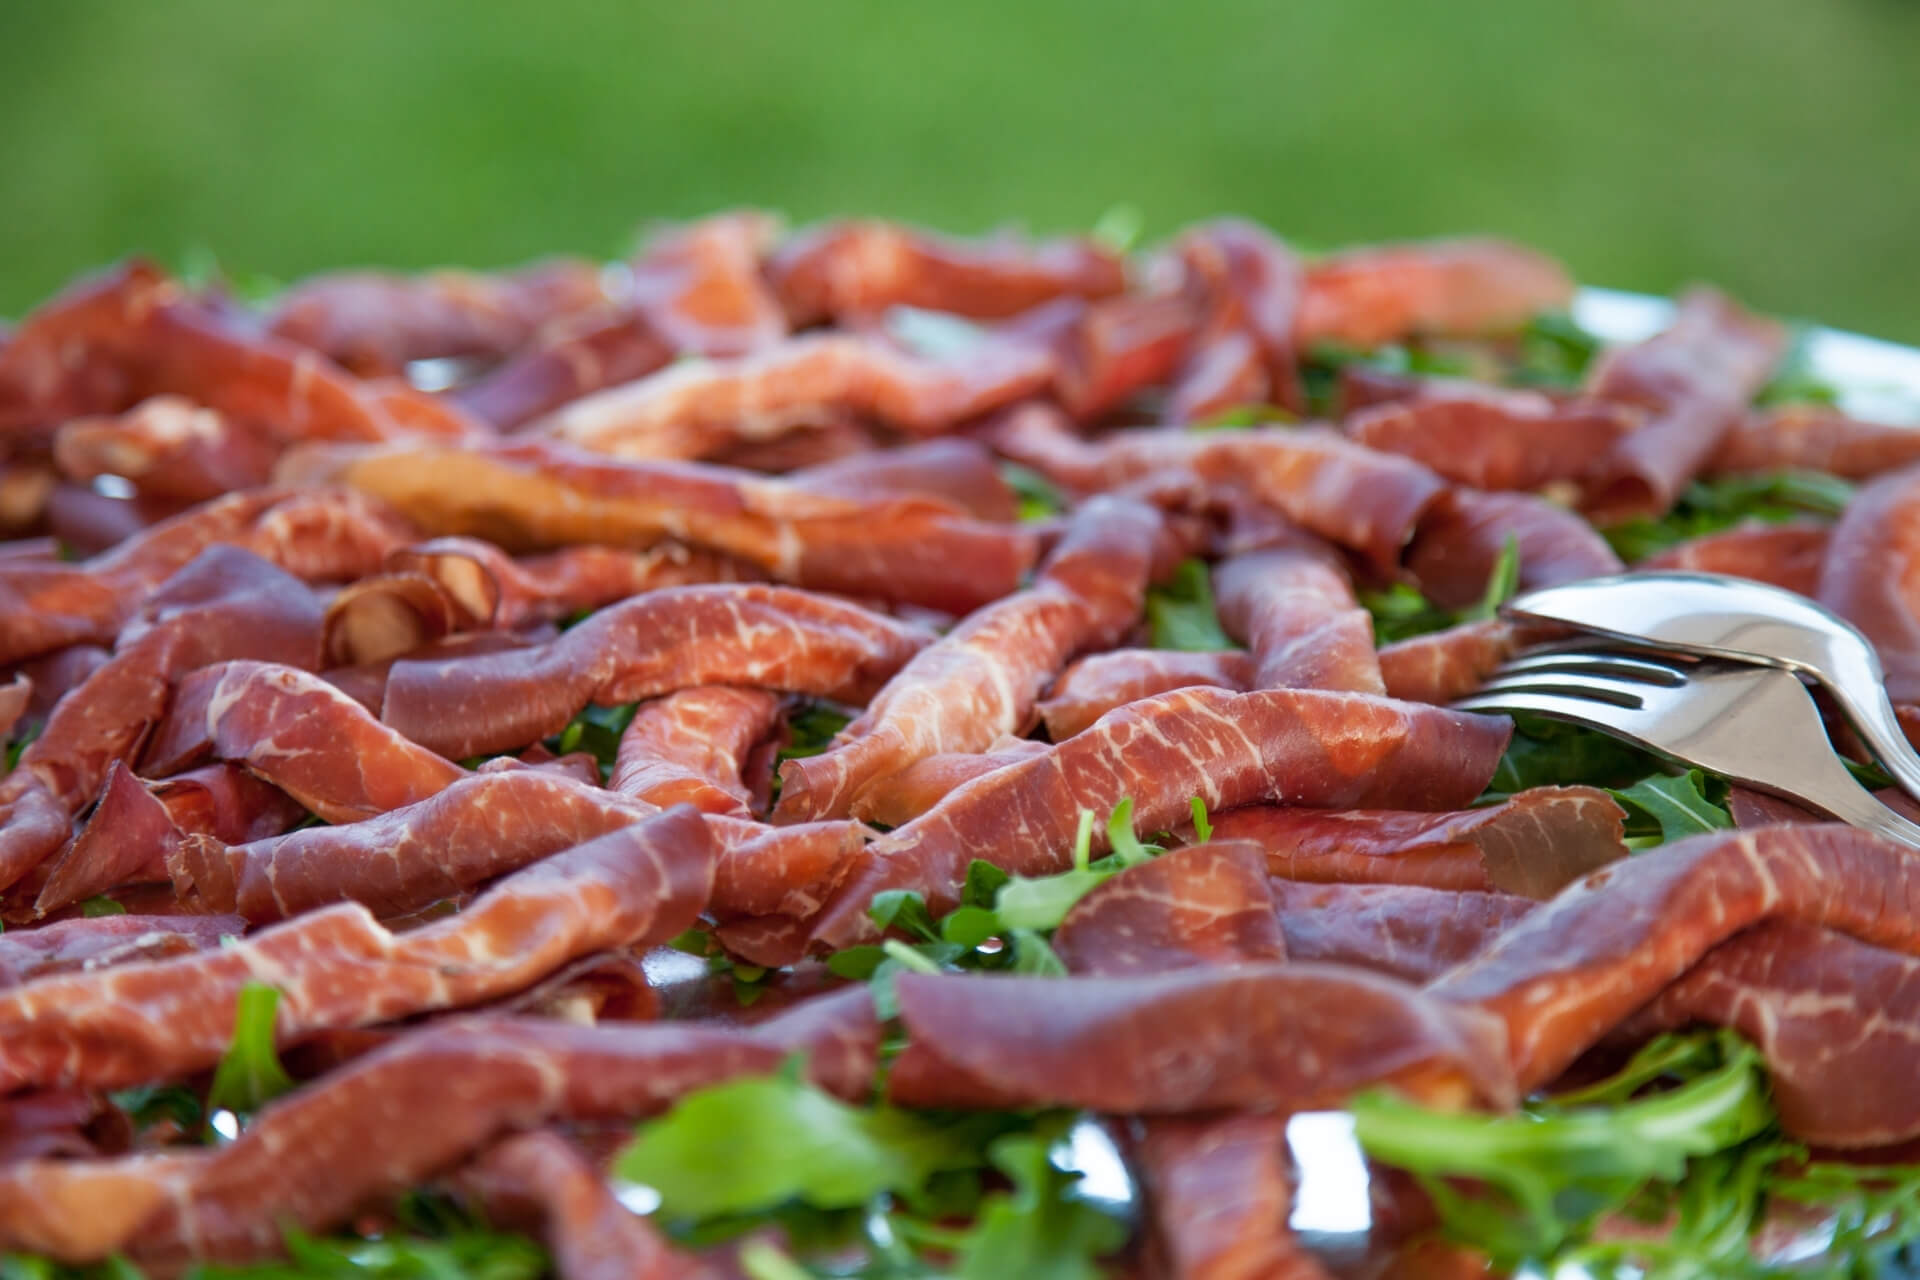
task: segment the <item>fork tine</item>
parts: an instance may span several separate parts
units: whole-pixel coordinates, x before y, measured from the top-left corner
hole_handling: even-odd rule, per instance
[[[1645,684],[1676,688],[1686,684],[1687,671],[1643,655],[1591,650],[1528,652],[1504,663],[1494,673],[1495,678],[1535,674],[1595,674],[1637,680]]]
[[[1576,696],[1567,696],[1551,690],[1505,692],[1481,692],[1456,701],[1451,706],[1459,710],[1498,713],[1532,713],[1604,730],[1655,750],[1661,750],[1643,736],[1641,729],[1648,725],[1649,714],[1638,708]]]
[[[1611,685],[1586,677],[1527,673],[1522,675],[1504,679],[1496,677],[1485,682],[1475,696],[1497,695],[1503,697],[1538,694],[1605,703],[1629,709],[1639,709],[1646,704],[1639,691],[1649,686],[1626,687],[1624,682]]]

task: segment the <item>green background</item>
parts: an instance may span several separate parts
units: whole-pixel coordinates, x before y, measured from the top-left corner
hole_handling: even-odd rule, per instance
[[[1309,245],[1479,229],[1514,235],[1559,253],[1586,281],[1658,291],[1709,278],[1770,309],[1920,342],[1920,5],[1907,0],[1315,0],[1191,4],[746,0],[626,5],[568,0],[502,6],[432,0],[0,1],[0,314],[19,312],[78,270],[137,248],[174,260],[209,249],[231,268],[282,276],[343,264],[507,263],[552,251],[618,252],[641,220],[756,202],[804,219],[847,210],[902,216],[966,231],[1016,219],[1040,230],[1088,225],[1116,201],[1138,205],[1152,234],[1224,210],[1254,215]]]

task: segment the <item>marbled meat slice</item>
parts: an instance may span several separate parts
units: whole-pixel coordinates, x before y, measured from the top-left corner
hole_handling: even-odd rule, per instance
[[[746,817],[751,813],[752,793],[742,777],[748,754],[778,723],[782,707],[781,698],[763,690],[709,684],[681,690],[641,705],[621,737],[610,785],[612,790],[663,807],[686,801],[705,812]]]

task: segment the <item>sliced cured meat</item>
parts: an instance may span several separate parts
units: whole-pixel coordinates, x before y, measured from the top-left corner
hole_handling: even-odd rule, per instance
[[[121,416],[76,419],[61,426],[54,436],[54,458],[65,478],[86,483],[106,474],[129,480],[141,495],[192,502],[206,501],[233,491],[263,486],[269,481],[278,450],[261,432],[179,397],[166,396],[151,398]]]
[[[1886,475],[1857,491],[1834,528],[1820,576],[1819,601],[1852,623],[1872,642],[1887,673],[1887,692],[1897,702],[1920,701],[1920,466]]]
[[[863,501],[878,493],[912,495],[949,500],[962,512],[986,521],[1009,522],[1016,518],[1017,506],[1013,492],[1000,473],[989,450],[975,440],[941,439],[910,444],[899,448],[856,454],[846,458],[791,473],[787,481],[810,491]]]
[[[605,950],[663,942],[691,926],[710,894],[716,859],[703,822],[691,808],[676,808],[587,842],[509,877],[457,914],[395,935],[358,904],[340,904],[256,933],[233,945],[180,958],[44,978],[0,993],[0,1080],[11,1086],[46,1082],[103,1087],[166,1079],[212,1066],[231,1038],[234,1002],[244,984],[268,980],[281,991],[276,1034],[286,1044],[317,1030],[370,1025],[428,1011],[466,1006],[524,990],[573,959]]]
[[[1448,607],[1464,607],[1480,600],[1510,537],[1517,547],[1521,588],[1528,590],[1621,571],[1625,567],[1602,536],[1581,516],[1543,498],[1520,493],[1487,493],[1459,488],[1448,493],[1424,518],[1405,562],[1425,595]]]
[[[1428,1100],[1507,1102],[1513,1098],[1498,1022],[1473,1009],[1436,1000],[1391,979],[1331,966],[1273,963],[1228,968],[1194,968],[1150,976],[1000,979],[962,975],[901,974],[896,989],[909,1042],[889,1073],[888,1094],[902,1105],[949,1107],[1065,1105],[1118,1114],[1175,1114],[1239,1107],[1304,1110],[1336,1103],[1360,1087],[1386,1083]],[[1302,1042],[1317,1047],[1313,1055],[1296,1052]]]
[[[1354,249],[1310,262],[1295,322],[1295,339],[1302,345],[1324,340],[1365,347],[1417,336],[1466,336],[1516,331],[1540,312],[1564,308],[1572,298],[1573,282],[1556,262],[1526,247],[1494,239],[1451,239]]]
[[[1636,1030],[1704,1024],[1734,1027],[1756,1044],[1766,1058],[1771,1095],[1784,1129],[1798,1140],[1834,1148],[1885,1146],[1920,1136],[1920,1109],[1910,1085],[1920,1058],[1913,1029],[1920,1020],[1920,960],[1800,921],[1778,920],[1752,928],[1719,945],[1632,1020]]]
[[[1805,469],[1856,479],[1866,479],[1920,462],[1920,434],[1907,425],[1885,425],[1858,420],[1830,408],[1808,405],[1791,405],[1744,417],[1722,438],[1708,468],[1717,473],[1765,472],[1780,469]]]
[[[941,753],[925,757],[903,770],[871,781],[857,792],[849,809],[856,819],[886,827],[901,826],[929,810],[949,793],[973,779],[1046,752],[1049,744],[1023,739],[1013,739],[981,753]]]
[[[1819,524],[1794,523],[1778,525],[1753,524],[1688,540],[1644,560],[1636,568],[1692,571],[1733,575],[1771,584],[1808,596],[1816,596],[1831,541],[1830,527]]]
[[[1357,966],[1415,983],[1427,983],[1475,956],[1539,905],[1534,899],[1506,893],[1450,890],[1407,884],[1325,884],[1275,879],[1270,886],[1288,955],[1295,960]]]
[[[1247,552],[1224,561],[1214,569],[1213,588],[1222,627],[1252,652],[1254,668],[1249,688],[1293,687],[1384,693],[1369,614],[1359,607],[1345,570],[1325,547],[1303,544]]]
[[[1146,974],[1202,965],[1234,965],[1287,959],[1289,953],[1279,924],[1261,850],[1248,842],[1224,841],[1179,849],[1125,870],[1093,889],[1070,909],[1053,936],[1053,948],[1072,973],[1091,975]]]
[[[719,853],[710,913],[717,919],[774,915],[804,917],[817,912],[831,890],[840,881],[872,833],[853,821],[826,821],[777,827],[721,816],[708,819]]]
[[[794,237],[779,248],[769,265],[770,277],[795,326],[876,313],[890,306],[908,306],[978,318],[1003,318],[1063,295],[1098,297],[1121,292],[1126,282],[1121,257],[1084,238],[1027,242],[1008,235],[966,242],[917,229],[875,221],[833,222]]]
[[[214,501],[162,523],[84,563],[0,562],[0,662],[12,663],[69,645],[108,642],[145,597],[212,544],[239,541],[257,518],[284,495],[283,491],[257,490]]]
[[[1136,503],[1103,495],[1083,505],[1030,586],[978,611],[910,659],[822,755],[789,761],[780,768],[782,787],[777,815],[786,819],[844,817],[862,787],[936,753],[984,750],[998,740],[1023,730],[1042,689],[1074,653],[1112,645],[1139,617],[1162,528],[1157,512]]]
[[[869,845],[813,929],[815,942],[831,950],[868,939],[875,930],[865,911],[875,892],[896,888],[918,890],[937,914],[957,905],[968,862],[977,856],[1020,874],[1051,874],[1069,866],[1079,810],[1108,813],[1124,798],[1132,798],[1135,829],[1152,832],[1185,820],[1191,798],[1199,795],[1212,813],[1265,799],[1336,808],[1389,802],[1451,809],[1463,806],[1486,787],[1511,732],[1504,721],[1356,695],[1300,690],[1269,690],[1235,695],[1218,689],[1190,688],[1129,704],[1047,753],[988,774],[956,790],[926,815]],[[1094,845],[1104,849],[1105,833],[1095,826]]]
[[[32,681],[31,695],[25,713],[27,719],[37,721],[45,718],[64,696],[110,659],[107,649],[92,645],[75,645],[58,650],[44,657],[23,662],[17,670]]]
[[[1435,380],[1422,386],[1413,398],[1360,410],[1343,423],[1347,436],[1367,446],[1413,458],[1458,484],[1489,490],[1536,490],[1552,482],[1574,480],[1601,462],[1623,435],[1639,426],[1639,413],[1625,406],[1590,400],[1557,401],[1539,392],[1488,387],[1469,382]]]
[[[701,459],[739,441],[774,438],[795,428],[850,415],[917,435],[935,434],[1044,390],[1054,380],[1053,354],[1025,343],[992,342],[967,353],[965,360],[931,360],[906,353],[882,339],[835,334],[798,336],[753,355],[724,360],[679,363],[646,378],[607,389],[567,405],[529,430],[596,452],[632,459]]]
[[[396,662],[388,671],[381,720],[406,737],[453,759],[515,749],[558,732],[591,701],[611,706],[698,685],[724,683],[771,688],[861,704],[931,638],[927,632],[830,597],[758,584],[662,588],[603,610],[544,645],[470,657]]]
[[[506,1138],[486,1150],[457,1176],[461,1190],[478,1203],[488,1222],[543,1235],[559,1280],[715,1280],[715,1274],[698,1259],[676,1250],[656,1228],[624,1206],[581,1151],[555,1132],[537,1131]]]
[[[256,557],[232,547],[213,547],[155,592],[122,630],[118,652],[56,706],[40,736],[21,754],[19,768],[0,781],[0,886],[12,886],[68,840],[70,819],[98,794],[113,760],[132,758],[163,711],[174,674],[234,656],[312,666],[318,650],[319,608],[310,589]]]
[[[762,276],[761,263],[778,234],[778,219],[768,214],[743,209],[655,231],[632,264],[628,302],[675,351],[710,357],[734,356],[772,345],[787,334],[786,320],[779,301]]]
[[[211,910],[235,911],[255,922],[282,919],[314,907],[353,898],[383,916],[405,913],[639,820],[649,808],[544,769],[516,769],[465,776],[408,805],[360,822],[300,829],[281,836],[231,847],[209,840],[189,840],[169,865],[180,897]]]
[[[359,1204],[454,1168],[498,1135],[550,1121],[632,1120],[664,1109],[694,1089],[743,1075],[772,1073],[795,1051],[807,1054],[809,1074],[822,1087],[849,1098],[868,1090],[878,1049],[878,1026],[865,991],[809,1002],[750,1029],[656,1024],[581,1027],[544,1019],[493,1017],[467,1020],[405,1036],[265,1109],[237,1140],[218,1149],[91,1161],[23,1162],[0,1169],[0,1242],[78,1263],[120,1252],[159,1266],[194,1256],[241,1260],[275,1253],[288,1222],[315,1232],[340,1224]],[[408,1122],[363,1127],[346,1119],[379,1114],[405,1116]]]
[[[764,690],[702,685],[641,705],[622,735],[610,785],[614,791],[663,807],[684,802],[709,813],[749,816],[752,796],[742,777],[743,763],[754,746],[777,726],[782,706],[780,698]]]
[[[207,835],[228,843],[240,843],[282,833],[307,816],[307,810],[282,791],[239,766],[222,763],[191,770],[145,785],[161,802],[175,826],[184,833]]]
[[[1079,659],[1062,673],[1038,708],[1051,740],[1059,742],[1078,734],[1114,708],[1142,699],[1193,685],[1215,686],[1242,693],[1253,686],[1255,658],[1243,652],[1199,652],[1139,649],[1120,649]]]
[[[1697,836],[1620,861],[1580,881],[1503,934],[1474,959],[1433,983],[1433,994],[1496,1012],[1508,1025],[1511,1060],[1523,1089],[1545,1084],[1634,1009],[1649,1001],[1714,947],[1744,928],[1776,917],[1820,925],[1904,954],[1920,956],[1920,868],[1909,852],[1858,829],[1833,825],[1802,825]]]
[[[1498,804],[1451,813],[1316,809],[1266,805],[1250,806],[1213,815],[1214,838],[1251,842],[1264,851],[1270,873],[1291,880],[1322,882],[1404,883],[1451,890],[1497,890],[1536,899],[1549,898],[1572,882],[1625,855],[1622,809],[1603,791],[1589,787],[1543,787],[1521,792]]]
[[[1189,1280],[1326,1280],[1330,1273],[1301,1245],[1288,1224],[1292,1200],[1292,1178],[1288,1163],[1285,1116],[1247,1112],[1218,1117],[1158,1117],[1141,1122],[1128,1149],[1142,1175],[1157,1249],[1165,1258],[1165,1274]]]
[[[453,388],[446,399],[465,413],[503,431],[513,431],[582,396],[647,376],[671,362],[676,350],[644,315],[624,310],[603,315],[583,315],[555,325],[550,333],[493,371]]]
[[[91,812],[71,844],[52,862],[49,875],[33,904],[37,913],[51,912],[130,882],[168,880],[166,858],[177,848],[182,836],[163,803],[149,792],[122,761],[115,760]]]
[[[599,267],[583,260],[554,260],[500,275],[445,269],[411,277],[377,272],[342,272],[313,277],[292,286],[276,299],[268,320],[268,332],[319,351],[360,377],[398,376],[409,362],[443,358],[502,359],[529,343],[541,325],[569,315],[606,307]]]
[[[1503,621],[1493,619],[1471,622],[1386,645],[1379,650],[1378,658],[1387,695],[1399,699],[1443,706],[1477,689],[1500,665],[1516,654],[1524,641],[1520,630]]]
[[[179,684],[169,711],[145,753],[149,772],[163,775],[214,759],[241,763],[329,823],[350,823],[406,806],[440,792],[465,774],[460,767],[401,736],[321,677],[289,667],[257,662],[228,662],[201,668]]]
[[[392,503],[433,534],[476,534],[515,548],[586,542],[643,548],[670,538],[739,557],[778,579],[817,589],[963,612],[1013,590],[1038,549],[1031,531],[957,518],[942,505],[885,497],[863,502],[814,494],[746,473],[711,467],[625,462],[531,442],[450,450],[414,446],[311,461],[308,474],[329,474]]]
[[[1720,293],[1704,288],[1691,290],[1680,301],[1672,326],[1647,341],[1604,353],[1589,372],[1585,390],[1593,397],[1642,407],[1650,415],[1642,426],[1621,438],[1608,456],[1583,479],[1583,509],[1598,522],[1664,513],[1686,485],[1705,465],[1766,381],[1785,348],[1785,332],[1779,324],[1750,315]]]
[[[1382,570],[1393,569],[1422,516],[1447,485],[1438,475],[1414,461],[1360,446],[1325,428],[1263,428],[1215,432],[1157,429],[1119,431],[1091,444],[1061,430],[1057,419],[1042,409],[1015,413],[997,422],[990,435],[995,447],[1075,492],[1095,492],[1148,482],[1191,488],[1182,478],[1242,490],[1319,537],[1359,552]]]
[[[361,579],[337,592],[329,602],[323,629],[323,660],[328,667],[369,665],[391,660],[473,626],[477,621],[438,581],[417,573],[388,573]]]
[[[1194,327],[1193,309],[1186,299],[1170,296],[1117,296],[1089,303],[1065,301],[1051,305],[1073,315],[1071,321],[1060,326],[1051,341],[1055,360],[1054,395],[1066,411],[1080,421],[1090,421],[1123,407],[1134,396],[1165,381],[1177,370],[1186,352]]]
[[[223,938],[237,938],[245,932],[247,922],[233,915],[189,915],[145,916],[122,914],[69,919],[0,935],[0,984],[10,987],[52,974],[73,971],[96,971],[114,966],[201,952],[219,946]]]
[[[387,557],[390,569],[431,579],[455,602],[469,625],[514,629],[556,620],[666,586],[746,580],[757,576],[745,566],[721,556],[666,542],[641,552],[601,546],[578,546],[516,559],[490,543],[471,538],[448,536],[398,549]]]
[[[1182,236],[1177,249],[1187,277],[1186,290],[1206,315],[1203,334],[1171,388],[1169,407],[1174,421],[1190,421],[1236,404],[1274,403],[1296,412],[1304,407],[1295,354],[1295,331],[1305,280],[1304,264],[1284,243],[1260,226],[1240,219],[1220,219],[1191,230]]]

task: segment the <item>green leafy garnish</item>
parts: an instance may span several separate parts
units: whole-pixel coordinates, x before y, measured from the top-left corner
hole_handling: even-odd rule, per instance
[[[1572,390],[1580,385],[1592,361],[1604,345],[1599,338],[1581,328],[1566,312],[1551,312],[1535,316],[1521,332],[1518,359],[1508,374],[1508,380],[1516,384]]]
[[[1118,254],[1129,254],[1138,244],[1145,228],[1145,216],[1138,206],[1128,202],[1120,202],[1108,207],[1096,220],[1090,232],[1092,238]]]
[[[1486,587],[1479,602],[1462,609],[1450,609],[1432,602],[1410,585],[1398,581],[1383,589],[1361,589],[1356,596],[1372,617],[1376,643],[1385,645],[1473,621],[1495,617],[1500,606],[1518,590],[1521,567],[1518,540],[1510,534],[1491,569]]]
[[[1513,738],[1497,766],[1485,799],[1496,799],[1537,786],[1588,785],[1625,788],[1650,775],[1665,773],[1663,762],[1651,754],[1604,733],[1535,716],[1515,714]]]
[[[987,1196],[973,1225],[959,1243],[955,1280],[1002,1280],[1016,1275],[1024,1280],[1096,1280],[1102,1273],[1096,1260],[1124,1245],[1128,1233],[1123,1222],[1071,1194],[1078,1175],[1066,1173],[1050,1161],[1050,1144],[1043,1136],[1019,1135],[1000,1138],[988,1149],[991,1162],[1013,1182],[1013,1191]]]
[[[1670,511],[1658,518],[1629,520],[1603,529],[1602,534],[1623,559],[1633,564],[1679,543],[1730,528],[1748,520],[1776,523],[1809,517],[1835,517],[1844,509],[1854,489],[1847,481],[1822,472],[1788,470],[1768,473],[1728,476],[1691,483]]]
[[[246,1116],[294,1086],[279,1060],[275,1046],[275,1019],[280,993],[274,986],[250,982],[241,988],[236,1001],[235,1023],[231,1041],[216,1070],[206,1103],[209,1111],[225,1110]]]
[[[1300,416],[1280,406],[1263,403],[1249,403],[1230,406],[1188,425],[1188,430],[1197,431],[1234,430],[1298,422]]]
[[[1794,327],[1788,349],[1767,385],[1760,390],[1754,402],[1757,407],[1772,407],[1790,404],[1814,404],[1830,406],[1838,404],[1839,394],[1837,387],[1813,374],[1811,358],[1811,344],[1816,328],[1802,324]]]
[[[1759,1052],[1729,1032],[1701,1034],[1709,1049],[1675,1055],[1674,1038],[1661,1038],[1641,1052],[1662,1059],[1662,1074],[1684,1077],[1675,1088],[1602,1106],[1544,1103],[1519,1116],[1434,1112],[1391,1095],[1372,1091],[1351,1101],[1356,1138],[1371,1157],[1413,1173],[1433,1200],[1447,1234],[1488,1252],[1499,1267],[1549,1260],[1562,1249],[1585,1240],[1602,1217],[1622,1211],[1652,1183],[1678,1184],[1687,1174],[1689,1160],[1738,1147],[1768,1131],[1774,1120]],[[1484,1186],[1469,1192],[1450,1180],[1464,1177]],[[1648,1073],[1632,1062],[1625,1074],[1642,1082]]]
[[[123,904],[103,895],[98,895],[81,902],[81,915],[86,918],[96,918],[127,914],[127,909]]]
[[[558,757],[583,750],[593,756],[604,779],[610,779],[621,737],[635,715],[638,702],[609,707],[588,705],[557,735],[548,741],[547,745]]]
[[[24,752],[40,734],[44,727],[43,722],[36,721],[26,726],[20,736],[14,739],[6,748],[6,770],[9,774],[18,767],[19,761]]]
[[[1653,774],[1627,787],[1609,791],[1627,813],[1626,833],[1629,838],[1653,838],[1662,843],[1702,833],[1733,828],[1734,822],[1723,801],[1728,789],[1725,781],[1695,769],[1679,775]]]
[[[136,1132],[142,1132],[163,1120],[172,1122],[184,1132],[192,1132],[200,1128],[204,1119],[205,1109],[200,1098],[194,1091],[178,1085],[136,1087],[110,1093],[109,1099],[127,1115]]]
[[[1018,518],[1023,522],[1043,520],[1062,513],[1069,505],[1065,494],[1041,473],[1018,463],[1003,460],[999,465],[999,473],[1017,499]]]
[[[1009,1119],[992,1112],[939,1121],[887,1106],[855,1107],[830,1096],[789,1070],[776,1076],[739,1079],[694,1092],[663,1116],[644,1125],[616,1159],[613,1170],[621,1177],[656,1189],[662,1197],[662,1212],[671,1217],[694,1219],[764,1210],[791,1201],[827,1209],[863,1206],[885,1191],[913,1197],[938,1171],[979,1166],[985,1142],[1008,1128]]]
[[[1237,648],[1220,627],[1207,564],[1196,558],[1190,558],[1180,563],[1170,583],[1149,589],[1145,606],[1154,648],[1192,651],[1217,651]]]

